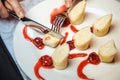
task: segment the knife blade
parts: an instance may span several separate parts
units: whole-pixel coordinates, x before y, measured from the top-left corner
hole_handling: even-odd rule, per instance
[[[9,14],[17,19],[22,21],[23,23],[24,24],[30,26],[30,27],[38,32],[45,34],[51,31],[51,29],[50,29],[44,25],[33,20],[27,17],[19,18],[14,11],[8,10],[8,12]]]

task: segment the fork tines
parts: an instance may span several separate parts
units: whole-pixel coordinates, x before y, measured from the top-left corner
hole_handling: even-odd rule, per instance
[[[53,22],[51,30],[56,31],[54,32],[59,33],[60,32],[60,28],[61,28],[66,18],[67,17],[63,14],[58,14],[55,18]]]

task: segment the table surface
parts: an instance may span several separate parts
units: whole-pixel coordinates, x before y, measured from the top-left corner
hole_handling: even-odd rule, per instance
[[[12,19],[0,19],[0,34],[8,50],[13,58],[19,69],[22,75],[25,80],[30,80],[24,73],[21,69],[16,60],[14,55],[13,46],[13,34],[17,24],[19,21],[14,19],[10,20]],[[26,12],[32,8],[34,6],[41,2],[43,0],[25,0],[21,2],[21,4],[25,11]],[[120,3],[120,0],[116,0],[119,1]],[[30,1],[30,5],[29,3]]]

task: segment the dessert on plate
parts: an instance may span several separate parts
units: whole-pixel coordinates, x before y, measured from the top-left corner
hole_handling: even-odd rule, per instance
[[[56,69],[61,69],[59,70],[64,69],[68,66],[68,57],[70,49],[69,50],[69,45],[67,43],[63,43],[65,44],[58,46],[55,50],[52,55],[53,63]]]
[[[68,14],[70,21],[71,24],[76,24],[77,25],[82,23],[84,19],[85,14],[86,2],[85,0],[81,1],[74,6],[70,11]]]
[[[90,44],[90,42],[92,38],[92,34],[89,27],[85,27],[83,28],[76,33],[73,38],[74,40],[74,45],[77,49],[82,50],[84,50],[88,48]]]
[[[117,52],[117,51],[114,40],[111,40],[109,41],[103,45],[98,49],[98,53],[100,58],[102,62],[113,62],[114,59]]]
[[[112,20],[112,14],[108,14],[106,15],[105,15],[97,19],[93,24],[93,33],[97,36],[105,36],[108,32],[109,31]]]

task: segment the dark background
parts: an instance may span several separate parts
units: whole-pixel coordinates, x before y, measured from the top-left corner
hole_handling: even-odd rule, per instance
[[[0,38],[0,80],[24,80],[19,71],[19,70],[16,65],[13,59],[7,49],[1,37]]]

